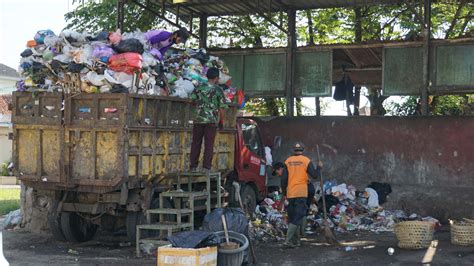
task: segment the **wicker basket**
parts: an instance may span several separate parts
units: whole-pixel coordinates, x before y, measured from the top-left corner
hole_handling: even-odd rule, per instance
[[[405,221],[395,225],[395,233],[397,238],[399,242],[398,245],[400,248],[411,249],[420,249],[429,247],[433,238],[434,228],[434,224],[429,222],[419,221]]]
[[[455,222],[450,226],[451,230],[451,243],[455,245],[467,246],[474,245],[474,223],[461,223]]]

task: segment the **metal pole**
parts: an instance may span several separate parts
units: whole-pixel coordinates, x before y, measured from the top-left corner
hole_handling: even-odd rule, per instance
[[[124,28],[124,26],[123,28],[124,22],[124,4],[125,4],[124,0],[118,0],[117,3],[117,23],[116,25],[118,30],[119,28],[122,33]]]
[[[207,48],[207,18],[209,18],[205,15],[201,15],[200,17],[199,24],[199,47],[202,48]]]
[[[294,116],[294,108],[295,104],[294,95],[294,53],[296,46],[296,11],[293,7],[288,10],[288,36],[287,59],[286,84],[286,91],[287,101],[286,105],[287,109],[287,116]]]
[[[423,34],[423,86],[421,89],[421,115],[429,115],[428,96],[428,89],[430,85],[429,70],[430,70],[429,65],[429,55],[430,43],[431,21],[431,0],[424,0],[424,11]]]
[[[321,110],[320,101],[320,97],[315,97],[316,111],[316,116],[321,116]]]

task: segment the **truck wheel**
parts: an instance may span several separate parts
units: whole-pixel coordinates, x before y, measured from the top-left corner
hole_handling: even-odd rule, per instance
[[[241,191],[241,197],[244,208],[246,208],[249,213],[253,213],[256,207],[256,193],[252,186],[248,185],[244,185],[243,189]]]
[[[48,218],[48,224],[51,232],[54,238],[59,241],[66,241],[66,239],[62,231],[61,226],[61,214],[60,212],[59,214],[57,210],[59,202],[58,200],[53,200],[50,207],[48,211],[47,220]]]
[[[84,242],[92,239],[97,231],[98,227],[97,225],[90,222],[79,216],[78,214],[70,212],[63,212],[61,215],[61,228],[64,235],[67,241],[74,242]]]

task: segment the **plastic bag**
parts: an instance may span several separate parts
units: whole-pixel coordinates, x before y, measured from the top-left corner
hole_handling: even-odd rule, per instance
[[[24,50],[20,55],[21,57],[25,58],[31,56],[33,53],[31,49],[28,48]]]
[[[136,53],[122,53],[124,54],[120,54],[114,55],[109,58],[109,62],[108,64],[110,69],[114,71],[123,72],[127,73],[128,74],[132,74],[136,70],[140,70],[142,66],[142,58],[140,54]]]
[[[34,37],[36,44],[44,44],[45,37],[48,36],[53,36],[55,35],[54,32],[48,29],[49,30],[42,30],[38,31]]]
[[[114,49],[119,53],[127,53],[129,52],[141,54],[144,52],[144,48],[142,43],[139,40],[132,38],[128,39],[125,39],[121,40],[118,44],[114,46]]]
[[[168,237],[168,241],[171,243],[173,247],[184,248],[200,248],[212,246],[217,246],[219,243],[219,239],[214,233],[206,231],[201,231],[198,230],[194,231],[186,231],[178,233]]]
[[[92,84],[96,86],[101,86],[105,85],[105,79],[104,75],[100,75],[93,71],[89,71],[86,75],[86,80]]]
[[[142,55],[143,60],[142,65],[142,67],[146,68],[147,67],[151,66],[151,67],[156,65],[158,63],[157,61],[151,53],[145,52]]]
[[[231,84],[226,84],[231,80],[231,76],[228,75],[223,73],[224,72],[220,72],[219,76],[219,80],[218,83],[220,84],[224,84],[229,85]]]
[[[243,210],[239,208],[218,208],[213,211],[205,216],[203,222],[202,229],[207,231],[214,232],[223,231],[223,227],[221,217],[223,213],[226,219],[227,225],[229,231],[234,231],[248,236],[248,226],[249,222]]]
[[[122,36],[120,30],[115,31],[117,32],[113,32],[109,35],[109,39],[111,43],[115,45],[119,43],[122,39]]]
[[[109,46],[105,44],[97,44],[99,45],[95,45],[92,52],[92,56],[95,58],[101,59],[102,57],[106,57],[108,58],[115,54],[114,50]]]

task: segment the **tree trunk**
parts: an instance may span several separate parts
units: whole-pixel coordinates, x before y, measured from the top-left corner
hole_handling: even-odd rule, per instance
[[[308,45],[314,45],[314,32],[312,18],[312,14],[311,10],[306,10],[306,14],[308,23],[308,32],[309,38]]]

